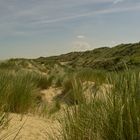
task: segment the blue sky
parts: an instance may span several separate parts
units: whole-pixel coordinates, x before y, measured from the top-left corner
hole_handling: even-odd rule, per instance
[[[60,54],[72,51],[80,51],[91,49],[98,47],[109,46],[113,46],[121,43],[136,42],[140,41],[140,0],[0,0],[0,59],[4,59],[16,57],[20,57],[35,58],[41,56],[47,56]]]

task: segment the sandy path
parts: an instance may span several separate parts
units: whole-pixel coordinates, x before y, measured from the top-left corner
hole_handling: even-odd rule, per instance
[[[63,117],[64,114],[63,109],[62,109],[53,116],[54,117],[48,118],[43,118],[36,116],[31,115],[29,116],[25,115],[21,121],[21,116],[16,114],[10,114],[11,121],[10,122],[8,126],[8,128],[4,129],[0,134],[0,140],[50,140],[48,134],[55,137],[57,134],[57,137],[59,133],[58,130],[61,131],[60,126],[56,118],[57,117]],[[54,103],[54,100],[53,100],[56,96],[61,94],[62,93],[62,89],[60,88],[56,88],[50,87],[49,89],[43,90],[41,91],[41,95],[42,95],[44,100],[48,102],[50,105]],[[99,99],[101,98],[100,96],[102,95],[101,93],[105,93],[107,92],[106,89],[110,89],[112,87],[109,85],[103,85],[101,88],[100,95],[99,93]],[[92,88],[93,85],[94,87],[94,83],[90,83]],[[64,107],[63,106],[60,108],[63,108],[67,106],[64,105]],[[88,95],[90,94],[87,91]],[[61,140],[60,136],[59,139],[60,140]],[[54,139],[55,140],[57,138],[54,138]],[[89,92],[91,92],[90,89]],[[16,139],[15,137],[16,135]]]
[[[56,117],[53,116],[52,118],[42,118],[37,116],[29,115],[25,115],[21,121],[21,116],[17,114],[10,114],[10,117],[11,119],[9,123],[8,128],[5,128],[0,134],[0,140],[14,140],[15,137],[16,135],[16,139],[15,140],[49,140],[50,139],[48,135],[48,134],[52,136],[57,135],[58,135],[58,130],[60,127],[58,122],[56,118]],[[53,98],[59,94],[60,94],[62,89],[55,88],[49,87],[51,88],[41,91],[41,95],[42,94],[45,101],[47,101],[48,104],[53,104]],[[59,111],[56,116],[59,116]]]
[[[11,114],[10,117],[11,118],[12,118],[9,124],[8,128],[5,128],[0,135],[0,140],[13,140],[15,137],[16,135],[16,139],[14,140],[48,140],[50,139],[48,135],[53,135],[58,133],[59,124],[58,124],[57,120],[48,119],[40,118],[42,117],[32,116],[24,116],[22,120],[21,119],[20,115],[15,114]]]
[[[50,104],[54,103],[54,98],[62,93],[62,88],[55,88],[51,87],[45,90],[42,90],[41,92],[42,98],[45,102],[46,100],[48,104]]]

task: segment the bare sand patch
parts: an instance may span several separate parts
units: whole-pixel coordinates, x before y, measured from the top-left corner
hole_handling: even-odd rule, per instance
[[[59,124],[57,120],[54,120],[50,118],[48,119],[42,118],[37,116],[25,115],[21,120],[21,115],[15,114],[10,114],[11,121],[10,122],[7,128],[6,128],[1,132],[0,137],[1,140],[35,140],[48,140],[51,138],[48,136],[53,136],[58,134]]]

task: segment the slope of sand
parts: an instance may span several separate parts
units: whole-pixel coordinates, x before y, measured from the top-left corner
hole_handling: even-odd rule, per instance
[[[54,136],[58,135],[58,128],[60,131],[60,127],[56,117],[44,118],[32,115],[26,115],[21,118],[21,115],[15,114],[10,114],[10,121],[8,125],[8,128],[5,128],[0,134],[0,140],[37,140],[48,140],[50,139],[49,136]],[[61,89],[52,88],[50,87],[49,89],[41,91],[42,97],[48,104],[53,104],[53,98],[59,94],[61,93]],[[58,114],[59,112],[55,115],[58,116],[59,116]]]
[[[60,137],[59,133],[61,130],[60,125],[57,119],[59,117],[63,117],[64,114],[63,109],[62,109],[57,112],[57,113],[53,115],[53,117],[48,118],[44,118],[32,115],[25,115],[22,119],[20,115],[16,114],[10,114],[10,122],[7,129],[6,127],[0,134],[0,140],[49,140],[51,139],[50,136],[53,136],[55,140],[57,135],[58,138],[59,136],[59,140],[61,140],[61,135]],[[49,87],[51,88],[41,91],[42,100],[43,100],[49,104],[53,104],[54,100],[53,100],[56,96],[61,94],[62,93],[62,89],[61,88],[57,88]],[[107,89],[111,89],[112,86],[110,85],[103,84],[100,88],[98,95],[100,97],[97,99],[105,99],[107,93]],[[87,100],[89,99],[90,101],[91,97],[92,96],[89,96],[90,92],[94,90],[89,89],[89,91],[86,91],[87,96],[86,94],[85,96]],[[90,82],[89,84],[88,82],[88,87],[89,87],[93,88],[95,84]],[[61,108],[67,107],[65,106],[61,106]],[[87,97],[88,95],[89,97]]]
[[[54,102],[54,98],[62,93],[62,88],[57,88],[49,87],[48,89],[44,90],[41,91],[42,100],[47,102],[48,104],[52,104]]]
[[[53,136],[57,135],[58,131],[59,125],[57,121],[58,120],[45,119],[40,117],[34,116],[27,116],[27,115],[22,118],[22,120],[21,121],[21,116],[16,114],[11,114],[10,116],[11,120],[9,124],[8,128],[5,128],[0,135],[0,140],[14,140],[14,137],[17,140],[46,140],[50,139],[49,136],[49,135]]]

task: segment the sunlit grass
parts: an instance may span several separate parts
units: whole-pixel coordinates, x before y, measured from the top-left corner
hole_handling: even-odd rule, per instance
[[[77,140],[94,140],[92,139],[99,140],[126,140],[130,139],[131,140],[135,140],[139,139],[140,135],[140,107],[139,109],[140,101],[140,75],[139,73],[131,72],[128,71],[120,74],[116,74],[113,76],[109,77],[107,81],[106,82],[112,86],[111,90],[107,90],[106,95],[106,100],[103,100],[95,97],[91,100],[92,101],[87,103],[86,100],[82,100],[82,102],[80,102],[72,107],[67,109],[63,112],[65,117],[61,120],[60,121],[61,127],[62,125],[62,130],[61,134],[64,140],[72,140],[70,139]],[[78,89],[82,86],[78,84],[74,84],[73,87],[74,91],[73,92],[78,95],[79,99],[84,96],[81,93],[83,92]]]
[[[0,108],[1,106],[4,110],[4,111],[8,112],[23,113],[27,113],[31,108],[32,110],[35,104],[35,99],[37,92],[37,88],[35,83],[33,82],[31,77],[29,77],[27,73],[20,72],[14,73],[9,71],[5,72],[6,71],[1,71],[0,74]]]
[[[61,109],[61,103],[64,102],[69,106],[62,111],[63,117],[59,119],[61,127],[60,132],[62,140],[124,140],[138,140],[140,136],[140,74],[139,72],[131,71],[127,70],[123,72],[106,73],[101,71],[89,71],[84,70],[83,72],[77,72],[62,76],[57,74],[50,77],[39,73],[23,71],[0,71],[0,127],[5,125],[7,121],[7,114],[4,113],[13,112],[22,114],[31,113],[38,110],[36,109],[39,108],[37,101],[38,91],[52,86],[54,81],[60,81],[55,86],[62,86],[62,93],[54,102],[54,106],[49,110],[44,106],[45,111],[49,111],[49,115],[53,114]],[[87,103],[87,96],[86,90],[84,86],[84,81],[91,81],[90,85],[94,83],[97,89],[91,88],[89,95],[90,99]],[[44,112],[39,111],[40,114]]]

